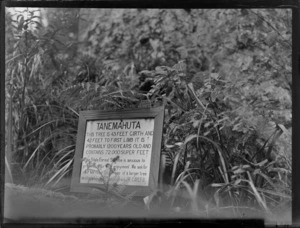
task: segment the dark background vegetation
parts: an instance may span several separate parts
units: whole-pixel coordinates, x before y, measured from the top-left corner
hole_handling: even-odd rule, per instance
[[[221,215],[223,211],[231,211],[233,216],[242,217],[246,214],[266,215],[273,219],[291,209],[291,90],[292,78],[291,57],[292,51],[291,32],[292,12],[288,9],[111,9],[56,9],[46,8],[38,15],[29,12],[26,18],[22,12],[6,12],[6,75],[5,79],[6,107],[6,165],[8,177],[14,184],[66,192],[71,174],[77,131],[79,110],[113,110],[135,108],[145,104],[152,106],[165,105],[165,115],[161,155],[162,188],[150,195],[147,208],[166,208],[173,212],[187,212],[203,216]],[[133,201],[129,196],[116,202]]]

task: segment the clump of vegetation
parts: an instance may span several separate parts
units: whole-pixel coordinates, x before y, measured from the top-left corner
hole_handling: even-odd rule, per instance
[[[79,42],[68,33],[81,15],[79,9],[61,9],[51,13],[48,27],[42,24],[40,18],[30,10],[14,14],[6,13],[6,90],[7,156],[12,158],[11,168],[14,182],[29,186],[41,186],[49,188],[71,174],[77,131],[79,110],[113,110],[137,107],[145,101],[152,106],[164,104],[165,113],[161,162],[163,172],[162,185],[146,199],[146,208],[167,208],[170,213],[187,212],[197,216],[221,216],[224,210],[230,209],[233,216],[242,217],[246,214],[265,214],[274,218],[282,208],[288,208],[291,203],[291,15],[287,9],[257,10],[253,9],[233,10],[150,10],[114,10],[114,21],[103,11],[88,27],[83,40]],[[104,194],[116,197],[123,202],[134,201],[131,197],[124,196],[107,182]],[[97,165],[86,161],[90,168],[97,169]],[[111,164],[110,174],[115,173]]]
[[[91,195],[96,195],[98,199],[102,199],[105,203],[106,206],[113,207],[123,207],[127,204],[131,202],[135,192],[128,194],[124,194],[123,192],[126,187],[125,183],[120,183],[118,174],[115,169],[114,164],[119,160],[119,156],[115,157],[116,158],[111,158],[111,162],[106,164],[106,169],[104,170],[100,164],[97,164],[89,159],[85,158],[83,161],[86,167],[82,172],[96,171],[99,177],[95,181],[92,177],[88,181],[88,183],[102,183],[101,187],[93,187],[93,194]]]

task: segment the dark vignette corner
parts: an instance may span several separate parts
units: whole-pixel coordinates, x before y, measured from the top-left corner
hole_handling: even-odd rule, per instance
[[[300,95],[299,91],[300,83],[299,77],[300,67],[300,55],[299,44],[300,36],[299,29],[300,25],[299,8],[300,0],[295,4],[297,4],[297,8],[293,10],[293,60],[292,64],[293,68],[293,83],[292,100],[293,104],[292,113],[292,121],[293,125],[292,142],[293,149],[292,158],[292,189],[293,194],[292,200],[293,198],[292,205],[292,218],[293,224],[300,224],[300,194],[299,196],[300,189],[300,185],[298,180],[299,176],[300,168],[299,170],[300,156],[299,151],[300,147],[299,140],[299,119],[297,118],[299,115],[299,99]]]

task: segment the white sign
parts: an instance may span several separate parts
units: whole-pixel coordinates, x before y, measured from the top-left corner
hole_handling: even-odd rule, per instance
[[[93,183],[102,184],[113,183],[137,186],[148,186],[149,180],[151,156],[152,150],[154,123],[154,118],[140,119],[112,120],[99,120],[87,121],[84,144],[83,157],[80,176],[80,183]]]

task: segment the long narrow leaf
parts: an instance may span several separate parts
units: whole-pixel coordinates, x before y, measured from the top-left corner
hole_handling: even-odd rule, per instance
[[[226,166],[225,161],[221,152],[222,151],[218,144],[210,139],[204,136],[200,136],[195,134],[189,136],[185,139],[185,143],[187,143],[192,140],[196,138],[205,139],[207,141],[208,141],[214,145],[217,149],[221,163],[224,175],[224,179],[226,183],[229,183],[228,172]]]
[[[292,198],[293,197],[282,193],[269,190],[260,188],[257,188],[258,191],[261,192],[276,196],[283,197],[281,198],[286,198],[291,200]]]
[[[272,182],[268,176],[261,172],[258,172],[257,175],[259,175],[263,177],[273,188],[274,189],[276,189],[276,187],[274,183]]]
[[[249,183],[252,190],[258,202],[264,209],[268,214],[272,214],[271,213],[269,209],[266,204],[266,203],[262,198],[256,188],[254,184],[250,174],[248,170],[247,172],[248,178],[249,179],[248,183]]]
[[[171,178],[171,185],[175,184],[174,183],[175,176],[177,165],[181,152],[180,150],[176,155],[175,158],[173,165],[172,173]]]
[[[67,169],[71,164],[73,161],[73,159],[71,159],[68,163],[55,173],[48,181],[45,185],[47,185],[53,181],[57,176],[67,170]]]
[[[175,182],[175,183],[179,183],[188,177],[190,174],[186,175],[185,174],[188,170],[188,168],[190,164],[190,162],[187,162],[185,166],[184,171],[179,174]]]
[[[273,138],[270,144],[266,155],[267,155],[267,158],[271,157],[270,156],[274,145],[280,136],[281,136],[283,132],[281,129],[277,131],[273,137]]]
[[[68,106],[66,106],[66,108],[72,111],[75,115],[79,117],[79,113],[75,111],[75,110]]]
[[[182,185],[183,183],[184,185],[188,191],[188,192],[190,196],[191,203],[192,209],[193,211],[198,212],[199,210],[197,200],[197,193],[199,185],[199,179],[197,179],[194,185],[194,186],[193,190],[190,185],[185,181],[182,181]]]
[[[58,120],[54,120],[50,121],[44,124],[33,131],[27,135],[25,136],[27,137],[33,134],[38,131],[44,127],[57,121]]]
[[[37,146],[37,147],[31,155],[30,158],[29,158],[24,166],[24,169],[26,169],[30,162],[36,154],[41,146],[44,146],[44,142],[48,139],[45,140]]]
[[[74,150],[76,149],[74,149],[69,151],[59,159],[56,163],[59,164],[63,159],[69,155],[69,154],[74,153]]]
[[[57,157],[64,151],[75,146],[74,144],[72,145],[70,145],[63,148],[57,152],[56,153],[54,157],[53,158],[53,159]]]

